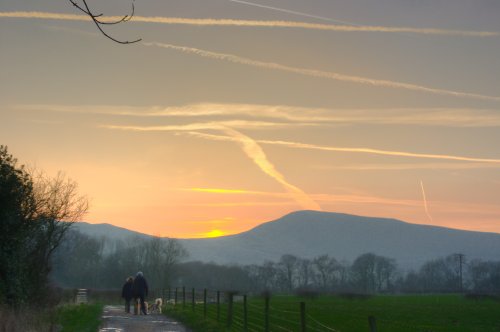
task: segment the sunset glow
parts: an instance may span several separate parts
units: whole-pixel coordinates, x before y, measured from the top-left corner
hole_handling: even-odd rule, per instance
[[[297,210],[313,210],[398,219],[413,223],[500,233],[500,55],[500,6],[496,3],[450,0],[435,2],[358,0],[350,1],[257,0],[250,2],[234,0],[178,0],[134,4],[138,14],[128,23],[105,27],[110,34],[121,40],[143,39],[138,43],[122,46],[104,37],[87,18],[63,1],[10,1],[0,4],[0,31],[2,74],[0,80],[0,141],[21,162],[55,175],[59,170],[78,183],[80,192],[89,196],[90,208],[83,221],[110,224],[148,234],[184,238],[217,237],[240,233]],[[130,3],[113,0],[95,4],[109,21],[128,11]]]
[[[216,229],[204,234],[203,233],[201,237],[211,238],[218,237],[225,235],[226,234],[222,231]]]

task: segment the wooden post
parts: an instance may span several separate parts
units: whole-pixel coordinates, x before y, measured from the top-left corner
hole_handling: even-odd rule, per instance
[[[204,319],[206,319],[207,313],[207,290],[205,287],[203,295],[203,300],[204,306],[203,311]]]
[[[247,295],[244,295],[243,298],[243,328],[244,332],[247,332],[248,330],[248,317],[247,300]]]
[[[270,297],[271,296],[267,295],[265,297],[265,301],[264,324],[264,332],[269,332],[269,307]]]
[[[183,286],[182,289],[183,304],[183,308],[185,307],[186,301],[186,297],[185,286]]]
[[[168,302],[171,298],[171,289],[169,286],[167,296],[168,296],[167,300],[167,304]]]
[[[195,310],[195,288],[192,288],[192,309],[194,313]]]
[[[305,302],[300,302],[300,314],[301,328],[301,332],[306,332],[306,315]]]
[[[217,299],[216,297],[217,303],[217,320],[219,323],[220,319],[220,291],[217,291]]]
[[[369,316],[368,319],[369,322],[370,332],[377,332],[376,318],[373,316]]]
[[[177,305],[178,299],[178,289],[176,286],[175,290],[174,305]]]
[[[231,328],[232,324],[233,308],[233,293],[231,292],[227,292],[228,301],[227,314],[227,327],[230,328]]]

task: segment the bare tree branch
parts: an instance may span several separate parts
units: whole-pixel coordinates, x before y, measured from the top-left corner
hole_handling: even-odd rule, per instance
[[[135,11],[134,0],[132,0],[132,9],[130,14],[124,16],[120,19],[115,21],[102,21],[103,13],[98,14],[94,14],[90,8],[86,0],[82,0],[83,6],[78,3],[77,0],[68,0],[72,5],[90,17],[98,29],[104,36],[113,41],[120,44],[130,44],[138,42],[142,40],[142,38],[137,39],[132,41],[125,41],[119,40],[113,37],[107,33],[103,30],[102,25],[113,25],[121,23],[130,21],[134,15]]]

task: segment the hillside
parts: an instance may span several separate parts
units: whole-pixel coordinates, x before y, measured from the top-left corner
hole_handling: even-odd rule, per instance
[[[190,260],[210,261],[223,264],[235,263],[242,264],[261,263],[267,260],[278,260],[280,256],[287,253],[306,258],[310,258],[323,254],[330,254],[338,259],[351,261],[361,254],[371,252],[396,259],[402,268],[415,268],[428,260],[459,252],[464,253],[468,259],[498,260],[498,252],[500,252],[500,234],[465,231],[432,226],[411,224],[393,219],[374,218],[327,212],[307,211],[298,211],[271,222],[264,223],[248,231],[236,235],[205,239],[179,239],[190,253]],[[108,234],[118,234],[109,230]],[[88,229],[80,229],[87,233]],[[95,225],[90,225],[91,230]]]

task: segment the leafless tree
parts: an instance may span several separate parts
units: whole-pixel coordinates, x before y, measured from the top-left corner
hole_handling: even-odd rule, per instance
[[[102,13],[97,14],[92,10],[88,4],[87,0],[68,0],[73,6],[90,17],[98,29],[104,36],[117,43],[122,44],[130,44],[138,42],[142,40],[140,38],[132,41],[124,40],[126,41],[116,39],[103,30],[103,26],[108,25],[114,25],[130,21],[134,15],[135,9],[134,0],[132,0],[132,7],[130,15],[125,15],[119,19],[114,21],[104,20],[104,17]]]
[[[294,288],[299,258],[295,256],[290,254],[284,254],[280,259],[279,264],[284,281],[288,291],[292,291]]]
[[[25,246],[27,255],[26,259],[30,267],[28,277],[33,288],[33,293],[41,292],[39,296],[43,297],[44,286],[47,284],[47,277],[51,269],[51,259],[55,251],[61,244],[67,232],[73,223],[79,220],[86,212],[88,208],[88,201],[86,197],[79,194],[77,183],[60,173],[54,178],[49,177],[42,172],[37,172],[31,171],[31,177],[33,181],[33,198],[31,201],[33,214],[30,220],[32,230],[29,237],[26,238]]]
[[[150,273],[157,287],[161,286],[165,288],[170,286],[170,281],[172,277],[173,267],[180,262],[180,261],[188,256],[188,254],[184,247],[175,239],[167,238],[153,237],[153,238],[144,243],[143,249],[145,256],[144,264],[145,268],[144,270]]]
[[[335,277],[334,273],[339,268],[339,264],[335,258],[328,256],[330,255],[325,254],[314,258],[313,262],[315,269],[317,273],[317,278],[319,281],[323,290],[325,290],[332,287],[334,282]]]

